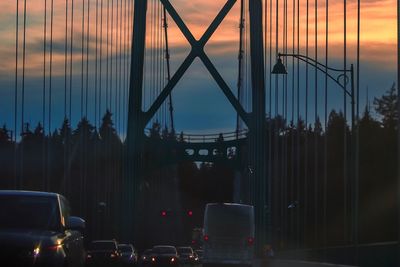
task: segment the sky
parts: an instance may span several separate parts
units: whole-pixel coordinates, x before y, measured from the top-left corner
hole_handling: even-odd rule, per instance
[[[38,0],[26,1],[26,42],[24,50],[24,0],[0,2],[0,121],[14,130],[15,110],[15,92],[17,92],[17,133],[21,128],[22,123],[28,122],[33,126],[43,120],[47,132],[59,127],[64,117],[71,115],[71,121],[74,128],[81,115],[86,115],[97,127],[106,108],[112,109],[117,130],[123,135],[125,131],[129,78],[129,65],[132,25],[132,0],[54,0],[53,25],[51,25],[51,0]],[[324,120],[325,76],[309,67],[309,87],[306,91],[306,69],[304,64],[300,65],[299,85],[293,72],[291,57],[287,59],[288,74],[287,88],[283,84],[285,78],[278,77],[278,90],[275,92],[275,77],[270,76],[270,58],[273,65],[276,59],[275,51],[284,52],[286,41],[288,53],[293,51],[293,32],[295,36],[295,52],[306,53],[306,32],[309,28],[308,48],[309,56],[325,64],[326,41],[326,1],[310,0],[308,22],[306,0],[300,0],[299,35],[299,47],[297,47],[297,8],[293,9],[293,3],[297,6],[297,0],[287,2],[287,27],[285,27],[285,0],[278,1],[278,13],[276,9],[276,0],[268,0],[264,28],[266,36],[266,112],[273,115],[282,114],[290,120],[299,116],[303,118],[308,114],[308,122],[312,123],[317,115]],[[371,102],[389,89],[396,78],[396,53],[397,45],[395,0],[361,0],[360,68],[360,110],[367,104],[367,93]],[[191,133],[213,133],[234,131],[236,126],[236,113],[209,74],[200,60],[196,60],[173,91],[174,122],[176,130]],[[162,6],[156,1],[150,0],[147,15],[147,31],[144,73],[143,104],[145,110],[167,83],[165,48],[162,25]],[[240,5],[238,1],[205,47],[206,52],[235,95],[237,91]],[[196,38],[200,37],[226,1],[222,0],[170,0]],[[329,1],[328,46],[328,66],[344,69],[344,1]],[[168,33],[172,76],[190,50],[189,45],[172,19],[168,15]],[[357,0],[347,0],[347,37],[346,65],[356,64],[357,20]],[[251,107],[248,11],[244,13],[246,25],[245,32],[242,103],[248,111]],[[344,109],[343,92],[334,82],[328,81],[328,109]],[[153,120],[169,125],[168,108],[165,104]],[[18,28],[18,54],[16,58],[16,32]],[[276,14],[278,14],[278,35],[276,35]],[[16,25],[17,2],[19,6],[17,29]],[[305,107],[307,90],[310,99]],[[297,115],[297,95],[300,111]],[[347,111],[351,108],[347,97]],[[317,6],[317,20],[315,14],[315,6]],[[46,36],[44,33],[46,15]],[[275,44],[278,36],[278,50]],[[296,16],[293,22],[293,10]]]

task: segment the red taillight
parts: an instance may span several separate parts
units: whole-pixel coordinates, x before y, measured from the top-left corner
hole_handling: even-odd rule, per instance
[[[55,251],[61,248],[63,246],[61,245],[55,245],[47,247],[44,249],[50,251]]]
[[[247,239],[247,242],[250,247],[251,246],[254,244],[254,238],[250,237]]]
[[[209,236],[208,235],[204,235],[204,241],[208,241],[209,240]]]
[[[193,241],[190,243],[195,244],[196,244],[196,241],[195,240],[191,240]]]

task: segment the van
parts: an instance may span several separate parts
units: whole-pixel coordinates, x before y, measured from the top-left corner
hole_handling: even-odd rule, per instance
[[[203,254],[203,267],[209,267],[217,265],[232,265],[251,266],[253,262],[254,250],[254,235],[255,231],[254,212],[254,206],[231,203],[210,203],[206,205],[204,216],[203,239],[204,239]]]

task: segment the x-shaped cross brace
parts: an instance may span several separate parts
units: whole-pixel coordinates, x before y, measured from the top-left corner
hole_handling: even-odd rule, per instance
[[[235,4],[236,0],[228,0],[224,6],[203,35],[199,40],[196,40],[188,28],[172,5],[169,0],[160,0],[183,34],[190,44],[191,46],[191,50],[189,54],[152,105],[145,113],[145,125],[149,122],[176,85],[193,62],[196,57],[199,57],[205,66],[219,86],[231,104],[244,122],[249,126],[249,115],[234,95],[207,55],[204,51],[204,47],[215,31]]]

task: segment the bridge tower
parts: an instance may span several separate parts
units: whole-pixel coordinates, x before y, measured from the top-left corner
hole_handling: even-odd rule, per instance
[[[127,239],[134,240],[135,234],[135,216],[141,216],[134,213],[138,203],[138,189],[142,176],[141,162],[145,127],[154,115],[193,62],[198,57],[203,63],[237,113],[249,129],[249,156],[249,195],[247,199],[249,203],[254,205],[256,210],[256,246],[259,250],[266,241],[267,221],[267,190],[268,180],[266,166],[266,144],[264,139],[265,129],[265,96],[264,53],[262,18],[262,0],[249,0],[251,69],[252,101],[252,112],[246,112],[238,99],[234,95],[205,52],[204,47],[236,2],[236,0],[228,0],[201,38],[196,40],[169,0],[160,0],[191,46],[191,51],[172,77],[160,94],[155,100],[147,111],[142,110],[142,95],[146,29],[147,0],[134,1],[134,25],[132,39],[132,46],[128,117],[126,161],[122,196],[125,213],[122,219],[123,234]]]

